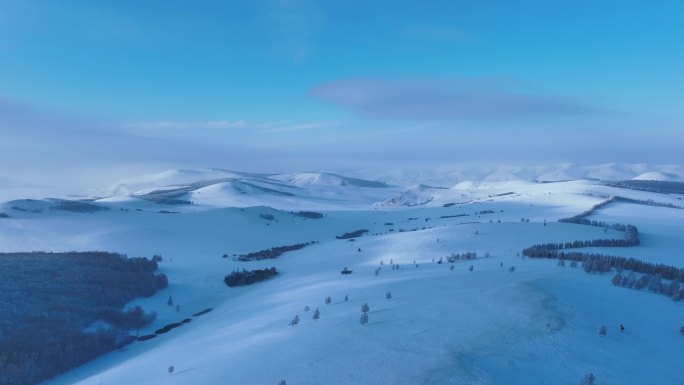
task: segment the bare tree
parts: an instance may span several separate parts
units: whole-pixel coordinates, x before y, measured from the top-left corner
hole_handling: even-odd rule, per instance
[[[599,329],[598,334],[603,337],[607,335],[607,327],[605,325],[601,325]]]
[[[596,384],[595,380],[596,382],[595,375],[594,377],[593,373],[588,373],[586,374],[585,374],[579,383],[579,385],[594,385]]]
[[[297,314],[290,322],[289,325],[293,327],[297,325],[299,322],[299,318]]]
[[[369,307],[368,303],[364,303],[361,308],[362,313],[368,313],[369,311]]]

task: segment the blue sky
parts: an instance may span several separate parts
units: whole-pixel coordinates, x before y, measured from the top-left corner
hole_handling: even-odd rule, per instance
[[[347,167],[403,167],[402,162],[426,165],[487,161],[542,163],[567,161],[587,164],[612,161],[678,163],[684,142],[684,52],[683,1],[656,1],[416,1],[268,0],[240,1],[0,1],[0,135],[0,160],[8,169],[35,176],[52,168],[73,171],[74,175],[93,175],[97,169],[109,169],[118,175],[168,167],[217,167],[263,171]],[[5,171],[5,181],[18,178]]]

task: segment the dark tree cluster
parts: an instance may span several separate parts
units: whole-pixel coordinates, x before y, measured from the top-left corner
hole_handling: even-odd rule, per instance
[[[614,197],[607,198],[608,199],[593,206],[588,210],[585,211],[572,217],[560,219],[559,222],[571,223],[586,224],[591,224],[591,220],[587,222],[586,218],[591,215],[596,211],[602,208],[615,201]]]
[[[443,219],[450,218],[454,218],[459,217],[470,216],[467,214],[458,214],[454,215],[444,215],[439,217]]]
[[[626,276],[619,272],[613,277],[612,281],[614,285],[639,290],[646,290],[672,298],[676,303],[684,299],[684,288],[682,285],[683,280],[680,279],[667,282],[664,283],[660,275],[644,274],[638,277],[632,272]]]
[[[192,186],[186,186],[173,189],[165,190],[157,190],[144,194],[136,195],[137,198],[143,199],[157,204],[176,205],[188,205],[194,203],[184,199],[178,199],[197,188]]]
[[[10,216],[4,212],[0,212],[0,218],[9,218]]]
[[[471,260],[476,259],[477,255],[477,253],[473,252],[465,252],[467,253],[456,254],[458,253],[453,253],[446,257],[447,261],[451,263],[462,260]]]
[[[644,205],[662,207],[678,209],[684,209],[684,206],[679,206],[674,204],[662,202],[658,202],[651,200],[640,200],[631,198],[621,197],[615,197],[615,201],[629,203]],[[684,185],[682,182],[677,182],[681,184],[679,185]]]
[[[127,332],[141,328],[155,319],[155,313],[145,313],[142,308],[137,307],[122,312],[123,305],[137,297],[152,295],[157,290],[166,286],[166,277],[162,274],[155,275],[156,263],[142,258],[128,258],[119,254],[100,252],[84,252],[54,253],[34,252],[0,254],[0,291],[3,295],[0,309],[0,384],[33,385],[80,365],[100,355],[129,343],[135,338]]]
[[[267,259],[274,259],[278,257],[286,252],[298,250],[316,242],[307,242],[305,243],[299,243],[291,245],[287,245],[274,247],[267,249],[240,255],[237,259],[239,261],[249,261]]]
[[[156,319],[156,313],[154,312],[147,313],[139,306],[123,311],[123,312],[119,310],[109,309],[104,310],[99,316],[100,319],[121,330],[129,331],[133,330],[137,331],[150,324]]]
[[[309,219],[319,219],[323,217],[323,214],[319,213],[320,212],[308,211],[298,211],[292,213],[293,215]]]
[[[535,249],[534,253],[526,253],[523,250],[523,255],[532,258],[541,258],[558,259],[581,262],[585,271],[604,273],[609,271],[614,268],[644,274],[663,277],[663,279],[684,281],[684,269],[672,266],[641,261],[634,258],[629,258],[593,253],[569,252],[561,252],[554,250],[547,250]]]
[[[227,286],[231,287],[248,285],[265,280],[274,276],[278,274],[275,267],[270,267],[272,268],[259,269],[248,271],[243,268],[241,272],[237,270],[225,276],[224,281]]]
[[[339,236],[336,236],[336,239],[347,239],[356,238],[370,231],[367,229],[360,229],[355,231],[349,232],[347,232]]]
[[[28,209],[17,206],[12,206],[11,209],[17,211],[23,212],[40,213],[42,212],[42,209]]]
[[[605,273],[618,268],[618,272],[612,279],[613,285],[639,290],[646,289],[652,292],[670,297],[677,302],[684,299],[684,269],[662,264],[656,264],[635,259],[594,253],[568,252],[558,251],[564,249],[591,247],[631,247],[639,244],[638,231],[635,226],[618,224],[608,225],[602,222],[589,221],[586,217],[596,210],[617,199],[625,201],[636,201],[626,198],[611,198],[595,206],[590,210],[579,215],[562,221],[609,228],[624,232],[625,239],[606,239],[587,241],[579,241],[560,243],[551,243],[534,245],[523,250],[523,255],[532,258],[540,258],[559,259],[558,266],[565,266],[565,260],[571,261],[571,267],[577,267],[577,262],[581,262],[586,273]],[[623,269],[631,272],[626,276],[621,273]],[[642,274],[638,278],[635,273]],[[663,279],[670,281],[665,283]]]
[[[680,206],[669,203],[660,202],[656,202],[652,200],[642,200],[630,198],[615,196],[616,197],[611,197],[604,201],[592,206],[592,208],[572,217],[561,219],[558,222],[575,223],[603,227],[607,227],[611,228],[611,226],[603,222],[593,221],[586,219],[596,211],[612,203],[617,202],[630,203],[644,205],[663,207],[679,209],[684,209],[684,206]]]
[[[523,250],[523,255],[531,257],[538,257],[546,258],[545,253],[547,253],[564,249],[572,249],[594,247],[630,247],[638,245],[639,243],[638,239],[634,240],[614,239],[597,239],[599,240],[581,241],[577,241],[561,243],[552,243],[533,245]]]
[[[258,216],[262,219],[268,220],[271,221],[275,219],[274,215],[270,214],[263,214],[263,213]]]
[[[604,182],[605,185],[621,188],[669,194],[684,194],[684,182],[666,181],[630,180],[625,181],[611,182]]]
[[[620,273],[613,277],[612,281],[615,285],[639,290],[644,289],[670,297],[675,301],[684,300],[684,289],[682,285],[684,281],[684,269],[672,266],[641,261],[636,259],[592,253],[570,252],[560,252],[556,250],[547,250],[537,247],[531,252],[532,248],[526,249],[528,252],[523,251],[523,254],[531,258],[554,258],[560,261],[570,260],[574,263],[581,262],[586,273],[605,273],[614,269],[630,271],[629,275],[625,276]],[[634,273],[642,274],[639,278]],[[670,282],[664,284],[663,279]]]
[[[86,201],[74,201],[68,200],[56,199],[52,201],[56,204],[49,209],[54,210],[61,210],[82,213],[90,213],[109,210],[109,208],[107,207],[96,205]]]

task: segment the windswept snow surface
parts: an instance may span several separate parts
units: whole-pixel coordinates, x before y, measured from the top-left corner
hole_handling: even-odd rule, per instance
[[[620,189],[582,180],[553,183],[522,181],[481,182],[445,188],[417,186],[402,192],[395,188],[314,183],[316,178],[229,176],[228,180],[192,190],[194,205],[166,206],[133,197],[108,198],[96,202],[111,209],[88,214],[51,210],[45,201],[21,202],[42,212],[12,210],[12,202],[0,207],[10,218],[0,218],[0,244],[3,250],[107,250],[138,256],[164,255],[159,269],[169,276],[169,288],[129,304],[158,312],[158,320],[140,334],[149,334],[166,324],[191,317],[192,322],[153,339],[104,356],[46,383],[50,385],[141,384],[277,384],[283,379],[289,384],[573,384],[592,371],[600,384],[681,384],[681,358],[684,354],[684,338],[677,331],[684,323],[684,306],[661,295],[612,286],[612,274],[587,274],[579,268],[558,267],[555,260],[521,259],[517,254],[522,248],[538,243],[621,237],[620,232],[556,221],[584,211],[614,195],[665,203],[684,203],[681,196]],[[593,214],[591,219],[637,224],[644,244],[631,248],[600,249],[604,252],[684,267],[681,253],[684,210],[615,202]],[[232,270],[277,267],[277,277],[249,286],[229,289],[221,279]],[[288,252],[276,259],[247,262],[234,261],[231,256],[278,246],[311,241],[319,241],[298,251]],[[294,195],[279,195],[259,189],[236,195],[232,181],[267,187],[268,180],[284,185],[272,189]],[[437,264],[433,259],[470,251],[479,254],[476,260]],[[306,219],[289,212],[318,206],[324,218]],[[368,228],[368,233],[352,241],[335,238],[342,233]],[[359,322],[362,303],[370,304],[369,323],[363,327]],[[249,207],[249,201],[234,202],[254,194],[260,206]],[[210,306],[215,310],[198,318],[191,315]],[[597,335],[600,325],[608,326],[607,337]],[[171,295],[181,312],[165,303]],[[270,199],[277,203],[281,210],[263,205]],[[311,316],[317,307],[322,317],[316,321]],[[350,275],[339,274],[345,266],[354,272]],[[298,314],[299,326],[288,324]],[[392,270],[390,261],[401,267]]]

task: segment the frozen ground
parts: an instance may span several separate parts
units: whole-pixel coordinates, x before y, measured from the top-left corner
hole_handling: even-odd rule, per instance
[[[48,382],[52,385],[83,384],[278,384],[282,379],[291,384],[576,384],[586,372],[594,372],[600,384],[681,384],[681,359],[684,355],[684,337],[677,332],[684,323],[684,307],[663,296],[612,286],[612,274],[590,275],[579,269],[557,267],[554,260],[522,259],[516,255],[523,248],[537,243],[619,237],[619,233],[594,227],[555,222],[583,211],[613,195],[670,203],[683,201],[677,196],[617,189],[582,180],[552,183],[509,181],[461,184],[449,189],[378,187],[334,175],[288,174],[268,178],[287,185],[281,191],[295,191],[293,198],[258,189],[239,194],[224,181],[192,191],[195,206],[165,206],[123,194],[98,201],[111,210],[88,214],[50,210],[45,202],[8,203],[1,209],[12,217],[0,219],[0,248],[4,250],[105,250],[136,256],[164,255],[160,269],[170,277],[169,287],[153,296],[130,303],[158,312],[159,318],[143,334],[212,306],[214,310],[171,332],[107,355]],[[684,267],[681,253],[684,210],[616,202],[596,212],[590,219],[636,224],[642,232],[642,246],[601,251]],[[247,287],[228,288],[221,278],[236,268],[273,267],[281,273],[276,278]],[[270,261],[240,262],[222,256],[313,240],[320,242]],[[432,259],[469,251],[478,252],[477,260],[438,264]],[[303,219],[288,211],[314,209],[325,214],[322,219]],[[353,241],[336,239],[337,234],[367,228],[369,232]],[[157,188],[144,177],[128,183],[152,192]],[[359,325],[362,303],[370,304],[369,325]],[[174,183],[192,184],[194,175],[171,173]],[[39,213],[11,210],[14,204],[44,209]],[[179,313],[165,304],[169,295],[182,307]],[[244,182],[245,175],[210,175]],[[607,337],[597,335],[600,324],[609,327]],[[256,186],[268,177],[248,175]],[[296,314],[302,319],[295,328],[287,325]],[[350,276],[339,273],[345,265],[354,271]],[[322,317],[314,322],[312,312],[319,307]],[[412,205],[427,196],[433,198],[423,205]],[[200,202],[199,191],[213,197]],[[401,265],[399,270],[389,268],[390,260]],[[373,273],[382,260],[383,265],[378,277]],[[171,364],[176,368],[172,376],[166,370]],[[160,210],[179,211],[164,215]]]

